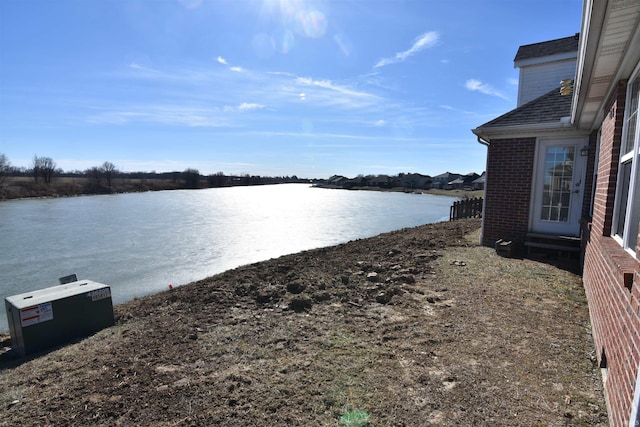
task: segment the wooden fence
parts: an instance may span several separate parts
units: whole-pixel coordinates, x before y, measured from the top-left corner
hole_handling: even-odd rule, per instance
[[[483,198],[471,198],[469,199],[465,199],[454,202],[450,209],[450,221],[466,218],[482,218]]]

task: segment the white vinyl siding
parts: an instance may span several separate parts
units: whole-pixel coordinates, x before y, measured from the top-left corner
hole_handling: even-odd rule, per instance
[[[561,80],[566,79],[574,79],[576,67],[576,59],[568,59],[568,60],[524,66],[520,68],[518,103],[518,107],[545,94],[555,88],[559,89]]]

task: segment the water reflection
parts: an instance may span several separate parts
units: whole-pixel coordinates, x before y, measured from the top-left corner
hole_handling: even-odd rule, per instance
[[[374,192],[318,189],[298,184],[284,185],[83,197],[63,199],[13,201],[0,203],[0,233],[3,243],[3,255],[0,259],[0,298],[57,284],[57,278],[74,272],[80,277],[111,285],[114,302],[120,303],[139,296],[166,289],[170,283],[176,286],[206,277],[238,266],[308,249],[336,244],[393,230],[446,219],[453,199],[447,197]],[[0,330],[7,330],[3,303],[0,307]]]

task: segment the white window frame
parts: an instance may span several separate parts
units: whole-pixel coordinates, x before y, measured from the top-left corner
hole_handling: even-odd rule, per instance
[[[636,258],[640,258],[636,252],[636,247],[638,236],[638,224],[640,220],[640,103],[640,90],[636,94],[638,107],[635,111],[635,135],[629,135],[629,118],[632,102],[632,92],[633,84],[640,81],[640,63],[634,71],[628,83],[624,123],[620,151],[618,174],[616,184],[617,188],[614,209],[612,236],[626,251]],[[624,181],[624,170],[623,166],[631,162],[627,198],[623,201]],[[623,153],[628,136],[633,138],[633,147],[628,153]],[[624,226],[620,235],[619,231],[619,218],[624,214]],[[627,206],[625,212],[620,212],[623,206]]]

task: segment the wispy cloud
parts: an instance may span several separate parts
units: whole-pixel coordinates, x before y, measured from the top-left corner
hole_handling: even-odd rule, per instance
[[[488,84],[475,79],[468,79],[465,84],[466,89],[473,91],[477,91],[481,93],[486,95],[498,97],[508,101],[508,98],[498,90]]]
[[[215,110],[203,108],[197,108],[186,106],[170,106],[163,105],[159,106],[151,106],[130,108],[125,110],[114,110],[101,113],[92,116],[87,119],[88,122],[94,124],[105,124],[124,125],[132,123],[150,123],[175,126],[202,127],[223,127],[230,126],[230,122],[225,117],[221,117]]]
[[[439,40],[439,34],[436,32],[427,32],[417,38],[409,49],[397,53],[391,57],[381,59],[375,64],[374,68],[377,68],[404,61],[408,58],[425,49],[435,46]]]
[[[147,72],[158,73],[159,71],[152,68],[142,66],[134,62],[132,62],[129,67],[134,70],[143,71]]]
[[[331,140],[343,140],[366,141],[371,141],[371,143],[366,145],[358,144],[351,145],[339,144],[314,144],[314,147],[322,147],[326,148],[337,147],[355,147],[359,148],[368,147],[379,147],[384,146],[390,142],[399,142],[420,143],[423,147],[422,139],[416,138],[397,136],[388,136],[382,137],[379,135],[372,135],[353,133],[339,133],[317,132],[272,131],[250,131],[240,133],[243,135],[268,136],[293,137],[295,138],[302,137],[324,141]],[[446,147],[446,144],[436,146]],[[234,134],[239,136],[239,133]]]
[[[234,66],[229,68],[231,71],[238,72],[243,72],[246,70],[243,68],[238,66]]]
[[[224,65],[228,65],[228,62],[223,57],[219,56],[217,58],[217,62]]]
[[[476,113],[474,113],[470,111],[460,109],[449,105],[444,104],[439,106],[441,107],[439,108],[446,110],[470,115]]]
[[[310,87],[315,87],[324,89],[351,97],[363,99],[370,99],[379,98],[378,96],[365,92],[356,90],[348,86],[336,84],[329,80],[318,80],[307,77],[297,77],[295,81],[299,86]]]

